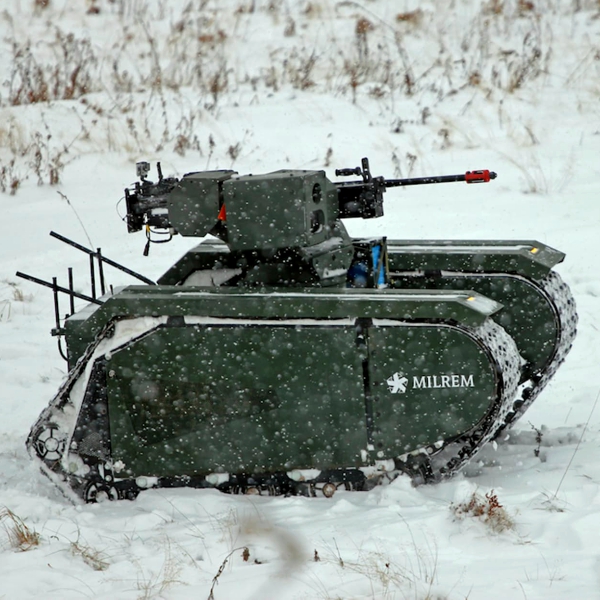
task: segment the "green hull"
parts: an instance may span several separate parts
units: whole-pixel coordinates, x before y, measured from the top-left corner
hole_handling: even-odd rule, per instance
[[[547,277],[553,267],[564,259],[564,254],[536,241],[462,241],[458,242],[438,241],[417,242],[392,240],[388,242],[389,274],[392,287],[406,289],[434,289],[473,290],[502,304],[504,309],[493,318],[514,338],[521,356],[528,362],[522,378],[528,379],[542,373],[554,358],[561,341],[561,334],[568,324],[562,322],[554,300],[541,283]]]
[[[156,286],[127,288],[84,317],[81,313],[68,324],[69,348],[86,347],[71,376],[30,438],[30,445],[52,460],[44,463],[54,475],[62,473],[76,493],[89,501],[97,491],[99,478],[81,474],[102,465],[104,487],[109,464],[112,495],[123,496],[139,490],[141,481],[163,485],[188,484],[206,485],[221,472],[244,477],[258,473],[278,473],[279,485],[285,485],[290,471],[314,469],[324,473],[371,468],[390,460],[393,468],[422,469],[421,457],[441,451],[448,441],[460,438],[490,438],[510,409],[520,374],[513,341],[488,318],[500,308],[498,304],[471,292],[323,289],[267,292]],[[79,415],[73,429],[60,440],[60,447],[69,449],[57,461],[44,445],[49,438],[53,449],[66,413]]]

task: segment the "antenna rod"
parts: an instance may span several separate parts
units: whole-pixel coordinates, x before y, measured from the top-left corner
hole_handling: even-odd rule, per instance
[[[54,304],[55,314],[56,330],[60,329],[60,314],[59,306],[58,291],[57,278],[53,276],[51,286],[53,290]]]
[[[74,314],[75,310],[74,305],[74,296],[73,294],[74,290],[73,275],[73,271],[72,267],[69,267],[68,270],[69,293],[70,297],[70,315]]]
[[[98,259],[98,268],[100,281],[100,285],[101,295],[104,295],[106,291],[105,288],[105,283],[103,267],[103,257],[101,253],[101,248],[97,248],[97,253],[96,255]]]
[[[89,257],[90,267],[90,274],[91,290],[92,298],[96,299],[96,286],[95,277],[94,258],[94,254],[90,253]]]
[[[128,274],[150,285],[156,285],[156,283],[148,278],[118,263],[71,240],[51,230],[50,235],[51,236],[83,252],[96,257],[103,262]]]
[[[17,271],[16,276],[20,277],[38,284],[52,289],[58,291],[71,295],[83,300],[100,305],[104,303],[99,300],[74,291],[64,287],[42,280],[30,275]]]

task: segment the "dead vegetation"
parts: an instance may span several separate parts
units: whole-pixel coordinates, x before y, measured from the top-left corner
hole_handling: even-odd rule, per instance
[[[109,563],[104,553],[78,541],[70,543],[70,549],[73,556],[77,556],[81,558],[83,562],[96,571],[104,571],[108,569]]]
[[[7,538],[9,546],[15,551],[24,552],[36,548],[40,543],[40,535],[34,529],[30,529],[20,517],[5,506],[0,512],[0,520]]]
[[[141,0],[89,0],[80,6],[81,18],[97,23],[98,15],[114,17],[115,28],[102,40],[92,33],[76,34],[54,24],[30,34],[22,28],[20,17],[46,18],[53,12],[52,0],[36,0],[20,15],[2,14],[10,32],[4,45],[10,56],[9,76],[0,92],[0,110],[4,125],[0,126],[0,192],[14,195],[31,176],[39,185],[59,183],[72,141],[78,153],[101,150],[136,152],[172,150],[181,155],[192,151],[203,157],[199,133],[205,112],[218,119],[222,107],[249,92],[254,103],[269,94],[293,91],[348,97],[355,103],[375,100],[390,123],[399,120],[398,100],[409,98],[414,105],[413,119],[466,88],[488,100],[519,92],[550,72],[553,52],[552,12],[546,2],[488,0],[460,18],[440,0],[382,18],[376,8],[352,1],[303,2],[293,8],[281,0],[233,2],[227,7],[206,0],[177,7]],[[40,132],[17,131],[6,108],[45,105],[52,102],[69,102],[76,133],[69,141],[54,125]],[[272,32],[273,43],[257,47],[253,31],[268,26]],[[579,1],[570,8],[572,13],[586,10],[597,15],[599,3]],[[224,149],[235,147],[239,140],[225,140]],[[441,134],[441,145],[449,147],[451,139]],[[335,18],[335,27],[323,27],[323,23]]]
[[[483,496],[477,492],[473,492],[471,496],[466,501],[451,504],[450,509],[456,518],[461,521],[469,518],[473,518],[480,521],[493,533],[498,534],[515,529],[515,523],[513,519],[507,511],[499,501],[496,493],[492,490]]]
[[[92,48],[91,40],[87,38],[78,38],[72,33],[66,33],[56,26],[53,37],[41,44],[36,44],[30,39],[20,41],[16,35],[11,41],[11,75],[8,84],[7,103],[12,106],[49,102],[53,100],[73,100],[98,89],[98,60]]]
[[[348,579],[350,573],[355,586],[367,582],[373,598],[421,598],[425,600],[442,600],[435,592],[438,576],[437,570],[438,560],[436,547],[421,548],[417,547],[411,534],[413,542],[411,550],[404,555],[393,554],[382,548],[369,551],[361,549],[340,549],[335,539],[332,544],[327,544],[319,550],[314,549],[310,562],[335,565],[336,569],[347,574],[343,579]],[[323,592],[331,591],[328,586],[323,585]]]
[[[136,2],[136,7],[123,12],[125,16],[134,9],[136,19],[125,19],[106,61],[98,40],[78,36],[55,27],[51,38],[37,42],[20,36],[12,22],[12,70],[4,103],[15,105],[81,98],[93,92],[104,90],[115,96],[143,91],[178,90],[190,87],[205,96],[204,103],[213,109],[225,92],[245,82],[279,88],[286,83],[299,90],[318,88],[322,91],[355,94],[357,86],[367,82],[378,88],[413,94],[419,89],[435,91],[441,79],[452,83],[454,90],[474,82],[512,92],[539,75],[548,52],[539,13],[531,2],[519,1],[515,10],[505,10],[505,2],[492,0],[484,5],[468,26],[469,35],[464,39],[450,27],[442,28],[444,12],[423,8],[396,14],[393,22],[383,21],[354,1],[335,4],[336,15],[348,17],[338,21],[347,31],[337,29],[331,35],[314,37],[315,14],[323,15],[326,4],[305,3],[303,10],[291,12],[280,2],[240,4],[234,14],[235,23],[227,23],[226,12],[189,3],[180,12],[169,14],[170,26],[165,36],[150,18],[151,11],[145,2]],[[252,40],[242,33],[254,19],[264,18],[265,11],[275,23],[285,23],[279,48],[271,51],[272,67],[253,66],[253,61],[231,61],[233,47],[253,47]],[[423,37],[447,55],[444,60],[421,51]],[[510,38],[511,47],[497,34],[517,28],[522,34]],[[469,65],[464,55],[471,49],[479,65]],[[289,37],[299,38],[294,45],[284,42]],[[95,13],[101,10],[99,3],[91,2]],[[519,27],[513,27],[516,18],[525,22]],[[493,42],[500,50],[491,52]]]

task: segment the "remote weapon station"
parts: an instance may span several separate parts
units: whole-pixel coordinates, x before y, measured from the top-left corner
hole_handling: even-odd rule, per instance
[[[336,176],[355,176],[353,181],[331,182],[323,171],[283,170],[261,175],[240,176],[229,170],[188,173],[180,179],[159,176],[156,184],[148,179],[149,163],[138,163],[139,182],[125,192],[128,232],[146,229],[149,245],[161,233],[204,238],[154,283],[94,251],[52,234],[89,254],[94,289],[89,297],[62,286],[18,274],[54,289],[58,339],[65,337],[70,374],[33,428],[26,443],[31,454],[65,492],[88,501],[134,497],[146,488],[188,486],[240,493],[331,495],[339,488],[363,490],[403,472],[420,481],[436,481],[458,471],[485,444],[522,415],[564,360],[575,336],[577,318],[571,292],[552,269],[565,255],[537,241],[420,241],[379,238],[357,239],[349,237],[342,219],[382,217],[384,192],[390,187],[458,181],[488,182],[496,173],[481,170],[455,176],[389,180],[371,175],[367,158],[359,168],[336,170]],[[124,269],[145,283],[106,292],[103,265]],[[70,315],[59,321],[58,292],[70,295]],[[89,301],[75,312],[73,297]],[[100,293],[96,295],[94,265],[100,276]]]

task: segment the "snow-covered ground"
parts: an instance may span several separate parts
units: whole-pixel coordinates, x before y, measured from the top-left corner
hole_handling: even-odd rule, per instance
[[[365,0],[358,2],[323,0],[4,0],[0,9],[0,181],[3,223],[0,249],[0,517],[0,598],[20,598],[409,599],[600,598],[600,408],[593,412],[600,390],[600,277],[598,267],[600,228],[600,6],[593,0],[488,0]],[[284,168],[338,168],[358,165],[362,156],[369,156],[374,174],[397,176],[458,173],[483,167],[498,171],[498,180],[485,186],[451,185],[388,191],[384,219],[347,223],[352,235],[379,234],[412,239],[536,239],[564,251],[568,258],[556,268],[575,294],[580,319],[577,340],[563,367],[509,436],[495,447],[487,447],[462,474],[441,484],[414,488],[404,477],[366,493],[339,492],[331,499],[236,496],[188,489],[146,491],[135,501],[72,506],[30,461],[24,446],[27,432],[65,377],[65,366],[49,333],[54,321],[51,292],[14,277],[17,270],[65,283],[67,266],[74,266],[76,289],[87,291],[87,257],[47,236],[56,231],[156,279],[195,241],[179,238],[142,256],[143,235],[127,235],[118,201],[124,187],[135,179],[135,160],[161,160],[166,175],[213,167],[258,173]],[[453,510],[475,494],[496,496],[506,512],[498,524]],[[8,509],[39,537],[39,544],[24,552],[11,543],[12,522]],[[114,286],[132,282],[125,274],[110,270],[109,280]],[[536,429],[542,433],[537,457]]]

